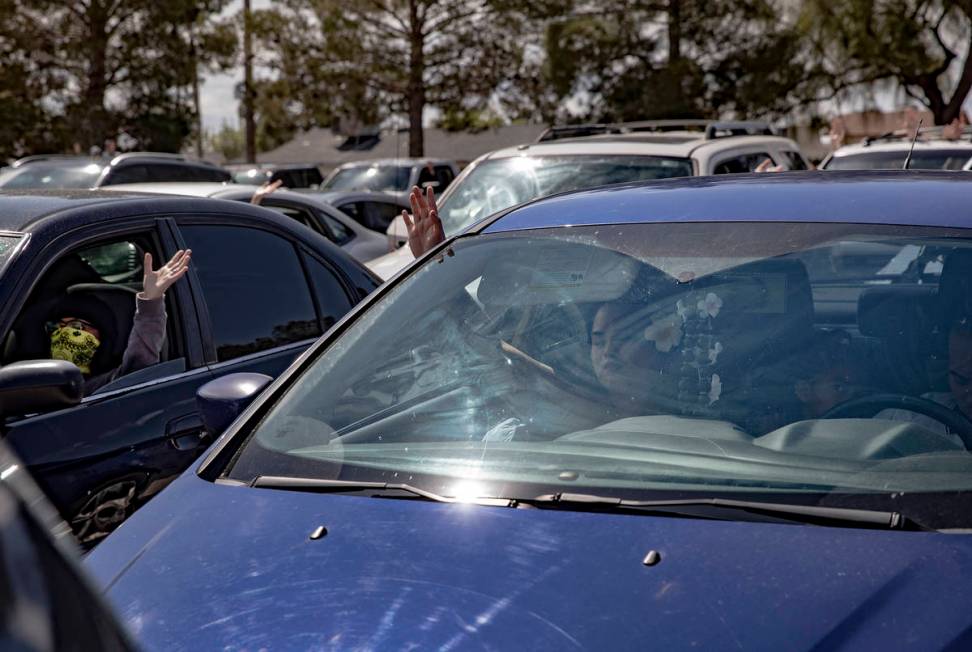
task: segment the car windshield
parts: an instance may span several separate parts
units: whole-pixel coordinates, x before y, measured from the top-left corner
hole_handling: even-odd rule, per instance
[[[908,152],[902,151],[865,152],[832,157],[826,166],[828,170],[890,169],[897,170],[902,169]],[[972,149],[965,149],[939,149],[923,151],[919,150],[914,151],[908,169],[961,170],[972,157]]]
[[[406,166],[390,165],[360,165],[339,170],[323,183],[321,189],[330,191],[345,190],[380,191],[390,191],[399,192],[408,190],[411,168]]]
[[[964,230],[836,224],[669,223],[547,229],[459,238],[445,255],[419,268],[370,309],[303,372],[252,433],[229,475],[247,483],[262,475],[409,483],[440,494],[519,497],[560,492],[637,496],[660,491],[807,496],[869,497],[868,505],[937,492],[972,491],[972,323],[972,240]],[[935,507],[928,519],[972,525],[972,514]]]
[[[33,163],[9,170],[0,174],[0,188],[13,189],[42,188],[59,189],[91,188],[95,186],[104,167],[96,162],[83,163],[61,164]]]
[[[691,176],[693,172],[691,159],[650,156],[608,156],[586,155],[560,156],[523,156],[483,161],[454,185],[439,207],[439,214],[446,235],[451,236],[490,214],[533,199],[561,192],[624,182]]]

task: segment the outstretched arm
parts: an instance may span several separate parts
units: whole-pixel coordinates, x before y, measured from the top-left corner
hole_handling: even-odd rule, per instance
[[[260,186],[254,193],[249,202],[254,205],[260,205],[265,197],[273,193],[281,187],[284,181],[278,179],[272,183],[266,183]]]
[[[406,211],[402,213],[408,236],[408,244],[416,259],[445,240],[442,224],[439,218],[433,189],[428,187],[424,196],[421,190],[417,186],[412,189],[409,198],[412,209],[411,217]]]

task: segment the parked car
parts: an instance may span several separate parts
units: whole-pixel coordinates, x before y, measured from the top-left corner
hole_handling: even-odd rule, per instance
[[[867,138],[859,143],[844,146],[836,150],[823,161],[820,167],[827,170],[882,169],[901,170],[912,147],[914,133],[897,131],[874,138]],[[967,132],[963,140],[947,139],[942,137],[940,128],[922,129],[922,134],[915,143],[908,169],[963,170],[972,159],[972,143],[969,139],[972,131]]]
[[[403,210],[411,211],[407,198],[397,194],[375,192],[311,192],[312,196],[340,210],[351,217],[357,222],[367,228],[384,234],[395,218],[400,216]],[[397,238],[389,238],[389,251],[403,245],[408,239]]]
[[[126,651],[136,649],[81,568],[79,551],[70,535],[71,531],[31,478],[22,461],[0,440],[0,596],[0,649],[30,652],[45,652],[51,650],[97,650]],[[2,418],[5,411],[56,409],[76,404],[81,398],[82,380],[80,370],[64,361],[44,361],[39,363],[8,365],[0,370],[0,436],[3,432]]]
[[[559,195],[497,214],[442,243],[367,299],[274,383],[252,376],[227,376],[202,389],[198,396],[208,428],[223,434],[202,458],[85,560],[125,622],[136,625],[146,650],[251,648],[622,650],[757,649],[963,649],[972,643],[966,597],[972,597],[972,422],[962,413],[921,395],[949,386],[943,346],[957,373],[972,361],[953,356],[949,324],[965,346],[972,336],[957,318],[971,308],[972,233],[966,216],[972,182],[962,174],[888,172],[707,177],[629,184]],[[835,246],[843,257],[848,245],[892,244],[898,252],[837,275],[827,263]],[[855,299],[852,310],[817,314],[835,290]],[[883,414],[888,407],[910,409],[913,419]]]
[[[344,191],[369,191],[395,193],[404,198],[412,186],[433,187],[438,192],[444,191],[459,173],[459,168],[453,161],[440,159],[412,158],[399,158],[356,161],[342,165],[331,172],[320,186],[320,190],[329,192]]]
[[[216,376],[239,369],[275,375],[379,283],[366,269],[316,232],[275,212],[238,202],[100,191],[0,193],[0,365],[51,356],[47,314],[67,295],[99,301],[114,337],[105,337],[98,351],[107,370],[118,365],[132,324],[136,292],[140,289],[143,253],[152,253],[156,261],[168,260],[179,248],[194,250],[190,272],[166,293],[167,334],[159,363],[114,380],[74,407],[8,420],[7,442],[17,451],[84,545],[93,544],[186,467],[208,446],[193,399],[197,388]]]
[[[210,163],[173,154],[145,152],[118,154],[109,161],[87,157],[61,156],[36,156],[20,159],[0,174],[0,189],[60,189],[93,188],[126,183],[207,181],[212,182],[226,182],[231,180],[230,173]]]
[[[606,125],[582,125],[550,128],[537,142],[490,152],[471,163],[440,198],[439,211],[447,236],[457,233],[467,226],[496,212],[535,198],[565,191],[615,183],[696,175],[716,175],[754,171],[765,159],[790,170],[805,170],[808,166],[795,141],[773,135],[767,124],[752,122],[717,122],[697,121],[653,121]],[[406,246],[368,264],[382,278],[389,278],[414,259]],[[388,241],[403,242],[408,239],[403,220],[399,216],[387,229]]]
[[[306,188],[318,188],[324,179],[317,165],[293,164],[286,165],[233,166],[232,171],[233,179],[236,183],[250,185],[261,185],[281,181],[284,187],[293,189]]]
[[[261,205],[294,219],[322,235],[359,261],[367,262],[388,252],[387,236],[364,227],[345,213],[309,194],[278,190],[261,201]],[[115,186],[109,189],[125,192],[144,192],[216,198],[244,202],[250,202],[256,187],[239,184],[187,183],[149,183]]]

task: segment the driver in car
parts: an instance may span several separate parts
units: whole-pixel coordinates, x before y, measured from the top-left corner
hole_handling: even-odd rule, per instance
[[[51,358],[69,361],[79,367],[84,377],[84,394],[89,395],[101,387],[121,376],[158,363],[165,336],[166,314],[164,306],[164,293],[187,272],[192,250],[180,250],[162,267],[153,272],[153,262],[151,253],[145,253],[143,265],[143,290],[136,295],[136,310],[132,327],[120,366],[105,371],[105,352],[110,348],[104,345],[118,336],[111,327],[110,308],[95,297],[68,295],[54,305],[48,316],[47,328],[50,339]]]

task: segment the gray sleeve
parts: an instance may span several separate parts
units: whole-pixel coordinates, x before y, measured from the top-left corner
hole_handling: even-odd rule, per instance
[[[120,365],[109,372],[87,379],[84,385],[84,394],[89,395],[101,387],[121,376],[147,367],[159,362],[161,349],[166,333],[166,317],[164,298],[153,300],[143,299],[140,293],[136,298],[136,310],[131,331]]]

